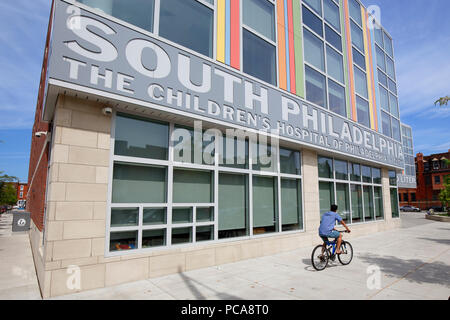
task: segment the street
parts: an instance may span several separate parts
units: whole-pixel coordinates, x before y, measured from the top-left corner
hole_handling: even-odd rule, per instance
[[[355,255],[350,265],[342,266],[337,261],[332,263],[323,272],[318,272],[313,269],[310,262],[311,248],[305,248],[285,253],[213,267],[152,279],[58,297],[55,299],[115,299],[120,300],[137,299],[162,300],[179,299],[250,299],[257,300],[276,299],[448,299],[450,295],[450,224],[424,220],[424,213],[401,213],[402,228],[395,230],[351,239]],[[39,299],[37,285],[29,273],[32,269],[30,264],[31,254],[29,244],[25,241],[26,235],[12,235],[2,230],[3,234],[0,238],[0,263],[1,268],[0,289],[0,299]],[[10,215],[1,215],[1,227],[5,230]],[[14,285],[13,281],[22,281],[23,285]]]

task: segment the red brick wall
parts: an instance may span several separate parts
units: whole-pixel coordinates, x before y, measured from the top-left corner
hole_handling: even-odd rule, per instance
[[[36,132],[44,131],[48,132],[50,128],[49,124],[42,121],[43,104],[45,93],[47,71],[49,51],[49,47],[51,36],[54,3],[52,3],[52,8],[49,22],[41,76],[35,115],[35,121],[33,126],[32,135],[28,180],[27,210],[31,213],[31,217],[38,229],[42,232],[44,225],[44,218],[46,186],[48,169],[48,147],[45,136],[38,137],[34,136]]]

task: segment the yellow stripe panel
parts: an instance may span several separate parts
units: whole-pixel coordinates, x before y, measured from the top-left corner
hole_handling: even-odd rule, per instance
[[[217,16],[217,61],[224,63],[225,63],[225,26],[226,4],[226,0],[217,0],[217,5],[218,9]]]
[[[367,22],[365,10],[361,5],[361,10],[363,29],[364,45],[366,68],[366,74],[368,90],[370,121],[371,128],[375,130],[374,112],[373,101],[372,82],[371,78],[370,65],[371,62],[369,58],[369,54],[367,30]]]

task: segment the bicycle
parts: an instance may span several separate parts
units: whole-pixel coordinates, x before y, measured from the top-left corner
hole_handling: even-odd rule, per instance
[[[312,264],[314,268],[318,271],[322,271],[327,267],[329,260],[335,261],[336,257],[335,253],[337,248],[337,238],[333,241],[327,241],[323,244],[316,246],[313,251],[311,257]],[[343,265],[348,265],[352,261],[353,255],[353,249],[351,244],[347,241],[342,240],[340,249],[342,254],[337,255],[339,262]],[[346,231],[338,231],[341,233],[348,232]]]

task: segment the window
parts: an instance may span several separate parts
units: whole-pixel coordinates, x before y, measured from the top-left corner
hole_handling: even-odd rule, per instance
[[[305,4],[306,3],[312,8],[320,15],[322,15],[322,11],[321,0],[304,0]]]
[[[209,137],[203,131],[203,141],[197,141],[196,144],[194,140],[200,138],[196,138],[193,129],[180,126],[176,125],[174,132],[172,136],[174,147],[174,162],[181,162],[214,165],[214,154],[207,154],[206,149],[210,144],[214,144],[214,137]]]
[[[372,181],[371,167],[366,166],[362,166],[362,178],[363,182],[367,183],[371,183]]]
[[[333,26],[336,30],[340,31],[340,18],[339,7],[331,0],[325,0],[323,1],[324,5],[324,16],[325,20]]]
[[[375,40],[378,45],[382,48],[384,48],[383,36],[383,32],[380,26],[379,25],[375,25],[375,30],[374,28],[375,34]]]
[[[396,97],[390,93],[389,94],[389,98],[390,104],[391,114],[397,117],[399,117],[399,114],[398,101]]]
[[[24,186],[22,184],[20,187],[21,192],[22,191],[24,190]]]
[[[362,24],[362,18],[360,4],[355,0],[349,0],[349,7],[350,17],[356,21],[361,27]]]
[[[377,61],[377,65],[381,70],[386,71],[386,66],[385,55],[382,49],[380,49],[377,45],[376,48],[376,53]]]
[[[298,230],[303,228],[302,216],[301,195],[302,194],[301,187],[301,181],[296,179],[281,179],[281,201],[282,223],[282,231],[287,231]]]
[[[350,223],[351,219],[350,215],[351,213],[350,207],[349,190],[349,185],[347,184],[340,183],[336,183],[336,205],[338,206],[338,210],[340,215],[346,223]]]
[[[247,30],[243,29],[243,48],[244,72],[273,85],[276,85],[276,58],[275,47]]]
[[[347,112],[346,111],[346,102],[345,91],[344,87],[341,86],[331,80],[328,80],[329,104],[329,109],[332,111],[345,117]]]
[[[360,182],[361,180],[361,166],[358,164],[351,163],[350,165],[349,163],[350,169],[350,177],[352,181],[356,181]]]
[[[160,21],[159,32],[160,36],[207,56],[212,57],[214,21],[214,11],[197,1],[193,0],[163,0],[160,5]]]
[[[151,166],[143,166],[115,163],[113,171],[112,202],[115,203],[164,203],[166,200],[166,169],[161,167]]]
[[[243,3],[243,22],[248,26],[267,38],[275,42],[275,18],[274,5],[268,1],[264,0],[244,0]]]
[[[439,185],[440,183],[441,185],[441,181],[440,176],[435,176],[435,184]]]
[[[392,57],[393,57],[393,46],[392,41],[388,35],[384,32],[384,39],[385,49],[388,54]]]
[[[78,1],[92,7],[100,10],[108,14],[148,31],[153,32],[154,10],[154,0],[126,0],[128,1],[114,0],[105,1],[99,0],[78,0]]]
[[[253,231],[255,235],[260,234],[273,232],[277,232],[278,221],[277,198],[276,192],[277,188],[275,179],[271,177],[266,177],[254,175],[253,180]]]
[[[397,88],[395,82],[390,79],[389,80],[388,82],[389,86],[389,90],[391,91],[395,94],[397,94]]]
[[[377,68],[378,72],[378,78],[379,82],[385,86],[386,87],[388,87],[387,76],[382,72],[378,69]]]
[[[390,112],[389,104],[389,100],[388,91],[384,88],[381,86],[379,86],[380,98],[380,102],[382,109],[388,111],[386,112]]]
[[[333,183],[331,182],[327,182],[319,181],[319,193],[320,211],[320,215],[322,218],[322,215],[330,210],[331,206],[331,205],[335,203],[334,196],[334,192]]]
[[[323,37],[323,25],[322,20],[315,15],[315,14],[304,6],[302,7],[303,17],[303,23],[319,35]]]
[[[320,70],[325,71],[324,47],[323,41],[322,41],[317,37],[310,32],[304,28],[304,43],[305,61],[309,63]]]
[[[209,203],[213,202],[213,195],[212,186],[213,184],[211,171],[199,171],[179,169],[174,169],[173,176],[173,201],[176,203]]]
[[[249,142],[243,138],[234,138],[223,136],[222,139],[222,150],[219,150],[219,162],[221,166],[245,169],[249,169]]]
[[[356,46],[360,51],[364,52],[364,44],[363,33],[361,29],[352,21],[351,22],[351,36],[352,44]]]
[[[416,193],[411,193],[411,201],[414,202],[416,201]]]
[[[376,168],[372,168],[372,173],[373,183],[376,184],[380,184],[382,183],[381,176],[381,169]]]
[[[362,190],[361,185],[357,185],[351,184],[350,186],[351,192],[352,206],[352,221],[353,223],[362,222],[363,220],[363,213],[362,194]]]
[[[397,186],[397,176],[396,171],[389,171],[389,180],[390,186]]]
[[[364,221],[371,221],[375,219],[374,205],[373,196],[373,190],[372,186],[363,186],[364,206],[364,213],[365,211]]]
[[[151,121],[137,117],[118,113],[116,117],[115,144],[115,154],[123,156],[155,159],[164,160],[168,160],[169,128],[168,124]]]
[[[394,218],[398,218],[399,216],[399,209],[398,196],[398,192],[397,188],[390,188],[391,207],[392,213],[392,217]]]
[[[342,40],[340,35],[333,30],[327,25],[325,25],[325,37],[327,42],[329,43],[341,52],[342,52]]]
[[[300,175],[301,173],[301,163],[300,152],[284,148],[280,148],[280,169],[281,173],[290,174]]]
[[[369,105],[367,101],[357,96],[356,98],[357,114],[358,123],[365,125],[366,127],[370,127],[369,109]]]
[[[394,64],[393,60],[388,57],[386,57],[386,70],[388,75],[393,79],[395,79],[395,73]]]
[[[325,77],[318,72],[309,67],[305,65],[306,91],[306,99],[311,102],[323,107],[327,106],[326,105],[326,88],[325,81],[326,83]]]
[[[367,81],[366,74],[355,66],[354,68],[355,82],[355,89],[356,93],[357,93],[363,97],[367,98],[368,96]]]
[[[366,70],[366,67],[365,58],[359,51],[354,48],[352,49],[353,55],[353,59],[354,63],[355,63],[360,67],[365,70]]]
[[[248,230],[249,226],[248,221],[248,176],[240,174],[232,174],[220,173],[219,178],[219,239],[244,236],[248,235]]]
[[[401,141],[400,130],[400,122],[397,120],[393,118],[392,119],[391,121],[392,125],[392,136],[395,140],[400,141]]]
[[[338,180],[348,180],[348,166],[346,161],[335,160],[334,162],[335,170],[335,178]]]
[[[374,197],[375,209],[376,219],[382,219],[384,216],[383,202],[382,193],[382,188],[380,187],[374,187]]]
[[[319,157],[318,160],[318,167],[319,177],[321,178],[325,178],[332,179],[333,177],[333,160],[330,158],[323,157]]]
[[[342,56],[337,52],[329,46],[327,44],[327,71],[328,75],[341,82],[342,83],[344,83],[344,69],[343,65]]]

